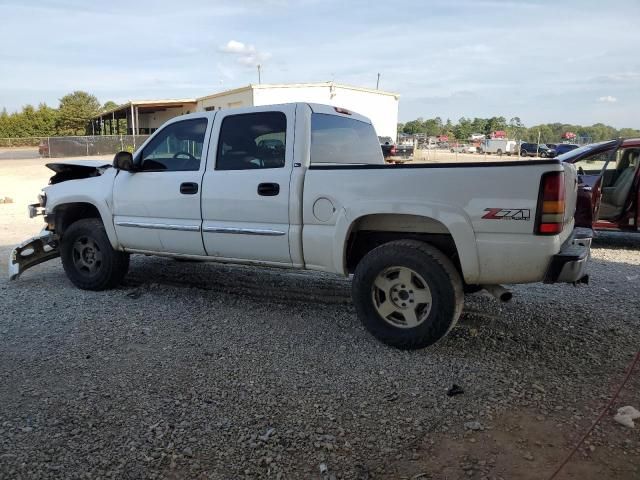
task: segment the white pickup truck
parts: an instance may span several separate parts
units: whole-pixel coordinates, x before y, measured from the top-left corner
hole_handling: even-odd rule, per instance
[[[130,253],[321,271],[353,276],[353,301],[360,320],[375,337],[390,345],[407,349],[422,348],[445,336],[461,315],[465,291],[483,288],[504,299],[511,295],[498,284],[535,282],[585,282],[592,230],[573,228],[578,183],[575,168],[552,159],[513,162],[385,165],[376,133],[369,120],[353,112],[324,105],[299,103],[197,113],[178,117],[166,123],[134,153],[117,153],[112,166],[101,162],[55,163],[47,165],[56,172],[30,211],[31,216],[44,214],[45,230],[14,249],[8,265],[12,279],[32,266],[60,255],[66,275],[79,289],[100,290],[116,286],[127,273]]]

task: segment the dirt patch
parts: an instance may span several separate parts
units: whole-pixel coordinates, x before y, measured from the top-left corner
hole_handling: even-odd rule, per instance
[[[468,427],[478,428],[471,419],[457,432],[438,433],[426,438],[405,458],[398,460],[384,468],[384,474],[378,478],[395,479],[500,479],[545,480],[549,478],[588,429],[606,403],[604,399],[600,404],[588,406],[594,413],[593,417],[577,419],[572,411],[557,411],[550,415],[544,415],[533,408],[504,413],[492,419],[483,419],[478,430],[473,430]],[[629,383],[615,404],[556,477],[557,480],[601,480],[605,479],[636,480],[640,478],[640,425],[630,429],[614,423],[613,416],[618,407],[625,405],[637,405],[640,398],[640,372],[636,370]]]

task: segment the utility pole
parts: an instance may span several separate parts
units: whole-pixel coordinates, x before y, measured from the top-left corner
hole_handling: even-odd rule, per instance
[[[376,89],[379,89],[380,73],[378,73],[377,76]]]
[[[261,65],[259,64],[257,64],[258,76],[258,83],[261,84]]]

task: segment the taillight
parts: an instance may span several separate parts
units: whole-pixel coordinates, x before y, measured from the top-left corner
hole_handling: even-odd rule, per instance
[[[541,180],[537,212],[535,233],[539,235],[553,235],[561,233],[563,229],[565,205],[565,193],[564,172],[548,172],[543,175]]]
[[[390,152],[391,155],[395,155],[397,153],[397,149],[395,145],[391,147]]]

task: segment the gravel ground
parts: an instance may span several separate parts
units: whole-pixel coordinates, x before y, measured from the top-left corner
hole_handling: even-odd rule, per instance
[[[606,234],[599,237],[593,250],[591,285],[584,287],[537,285],[514,286],[514,301],[504,305],[483,294],[467,296],[462,320],[447,338],[432,348],[415,352],[401,352],[380,344],[359,325],[351,303],[349,280],[326,275],[203,263],[185,263],[157,257],[134,256],[125,286],[109,292],[87,292],[72,288],[57,259],[34,268],[14,283],[6,281],[6,263],[1,264],[0,300],[0,478],[393,478],[401,462],[419,459],[419,445],[437,434],[462,439],[473,421],[489,428],[500,413],[524,407],[553,419],[558,429],[570,429],[590,422],[638,347],[640,320],[640,235]],[[1,210],[0,251],[3,255],[18,236],[28,237],[38,226],[28,222],[6,225],[14,210]],[[629,475],[640,475],[633,465],[640,464],[640,436],[621,431],[619,439],[602,441],[603,448],[623,449],[632,466]],[[450,398],[445,393],[455,382],[465,392]],[[478,473],[461,467],[460,478]],[[21,204],[0,207],[22,209]]]

